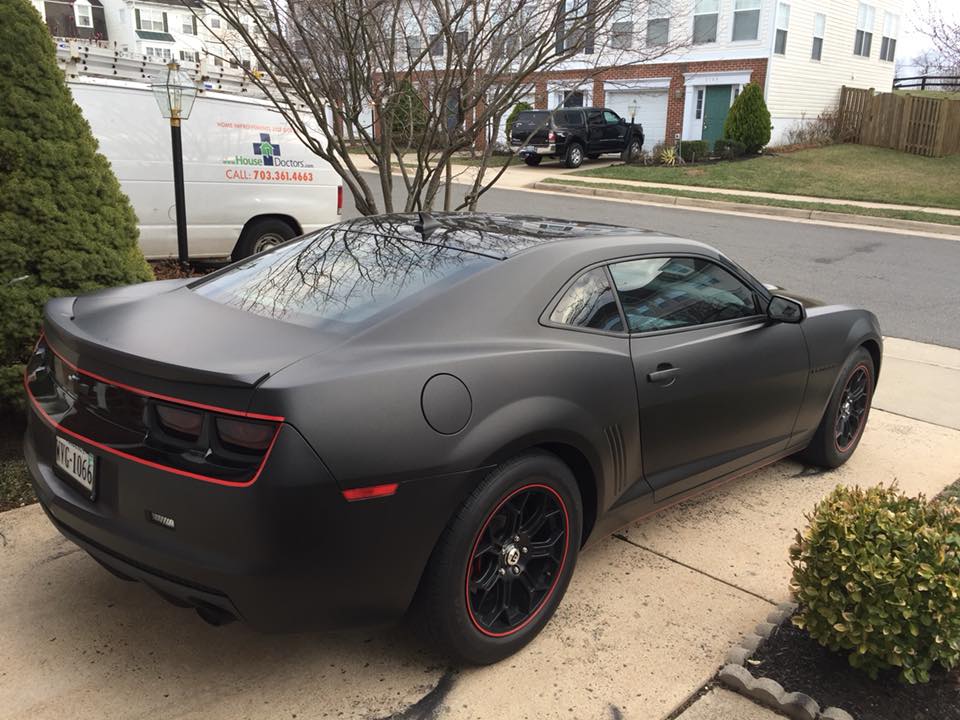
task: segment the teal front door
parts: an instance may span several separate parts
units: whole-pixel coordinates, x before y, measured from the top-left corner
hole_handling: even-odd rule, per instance
[[[710,148],[712,149],[714,141],[723,137],[723,128],[730,106],[732,85],[718,85],[716,86],[707,86],[704,99],[702,121],[702,139],[708,142]]]

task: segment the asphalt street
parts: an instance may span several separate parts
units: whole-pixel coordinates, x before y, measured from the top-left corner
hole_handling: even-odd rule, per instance
[[[960,349],[960,321],[958,317],[958,296],[960,292],[960,241],[889,233],[866,229],[855,229],[656,206],[567,195],[494,188],[485,195],[480,210],[530,214],[603,222],[652,229],[708,243],[720,249],[764,281],[806,296],[864,307],[876,313],[885,334]],[[358,215],[347,192],[345,217]]]

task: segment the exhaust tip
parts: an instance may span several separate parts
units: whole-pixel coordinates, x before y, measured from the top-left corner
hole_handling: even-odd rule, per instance
[[[210,625],[218,627],[226,625],[236,621],[236,618],[230,613],[222,609],[209,605],[198,605],[195,609],[200,618]]]

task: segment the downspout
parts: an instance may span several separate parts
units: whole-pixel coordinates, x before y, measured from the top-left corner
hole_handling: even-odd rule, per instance
[[[776,37],[776,24],[778,0],[771,0],[771,12],[769,42],[766,60],[766,70],[764,82],[763,95],[766,103],[768,100],[768,93],[770,86],[770,80]]]

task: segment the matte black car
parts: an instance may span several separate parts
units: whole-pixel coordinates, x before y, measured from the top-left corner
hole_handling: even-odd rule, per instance
[[[395,621],[412,608],[437,641],[457,660],[487,664],[513,653],[539,633],[562,599],[581,549],[642,515],[795,452],[826,468],[838,466],[854,453],[865,425],[882,357],[878,320],[868,311],[778,296],[718,251],[699,243],[641,230],[531,217],[451,214],[436,217],[384,216],[344,222],[254,256],[201,279],[163,281],[53,300],[46,306],[43,334],[24,376],[30,407],[24,450],[39,500],[55,526],[113,573],[143,582],[214,623],[238,618],[266,631]]]
[[[645,139],[640,123],[629,123],[610,109],[592,108],[566,108],[553,111],[539,110],[522,111],[517,116],[511,128],[510,142],[511,148],[527,165],[538,166],[543,158],[559,158],[566,167],[573,168],[581,166],[584,158],[596,159],[605,154],[615,153],[625,160],[639,156]]]

